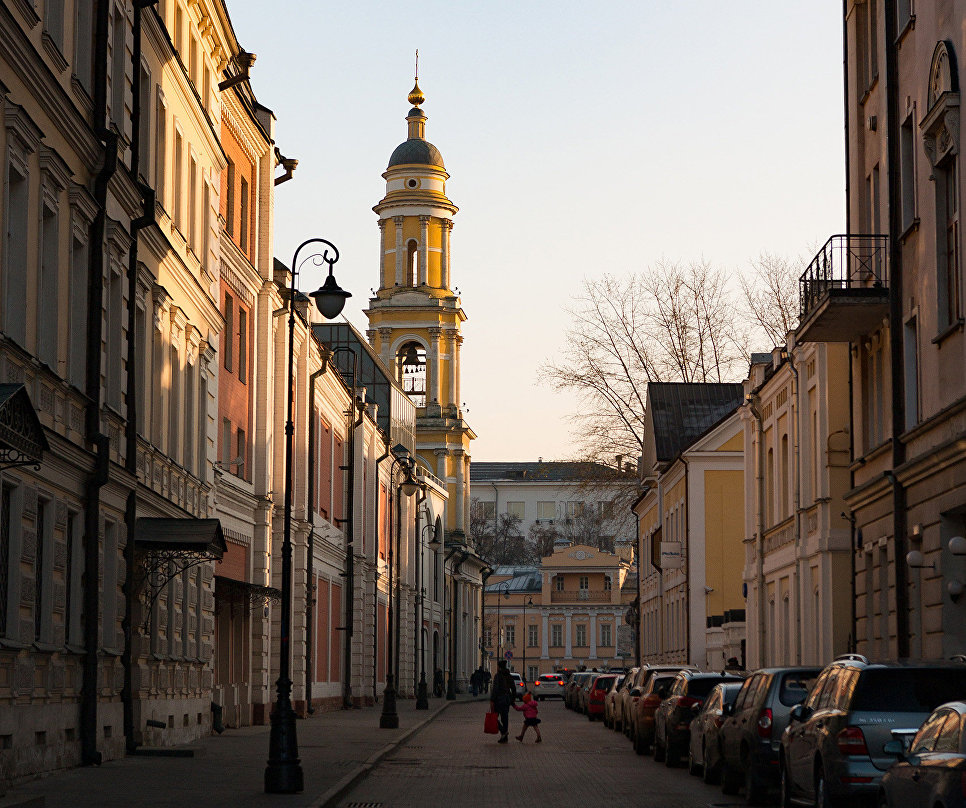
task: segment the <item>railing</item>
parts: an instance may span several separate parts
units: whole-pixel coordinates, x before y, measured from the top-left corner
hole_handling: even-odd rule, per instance
[[[813,310],[829,290],[878,289],[886,290],[888,283],[889,270],[888,261],[888,235],[833,235],[825,244],[814,258],[800,278],[800,314],[803,319]]]
[[[612,597],[612,590],[594,590],[580,589],[578,590],[565,590],[561,591],[555,590],[551,590],[551,603],[582,601],[596,603],[607,603],[611,601]]]

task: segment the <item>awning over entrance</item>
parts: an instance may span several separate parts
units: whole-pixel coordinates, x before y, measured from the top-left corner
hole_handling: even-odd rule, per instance
[[[251,609],[267,606],[272,602],[281,603],[281,591],[273,587],[263,586],[222,576],[215,575],[215,592],[216,604],[223,603],[232,607]]]
[[[43,453],[50,450],[42,427],[23,384],[3,383],[0,387],[0,469],[16,466],[26,466],[33,465],[39,468]]]

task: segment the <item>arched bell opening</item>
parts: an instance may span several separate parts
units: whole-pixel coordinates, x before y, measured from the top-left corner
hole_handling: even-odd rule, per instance
[[[413,340],[402,345],[397,355],[398,381],[417,407],[421,408],[426,406],[427,375],[426,350],[422,345]]]
[[[418,245],[416,241],[412,239],[408,241],[407,248],[406,281],[408,286],[415,287],[417,279]]]

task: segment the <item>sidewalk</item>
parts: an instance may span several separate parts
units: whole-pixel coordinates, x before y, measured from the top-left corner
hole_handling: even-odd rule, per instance
[[[43,795],[47,808],[80,808],[110,806],[129,808],[182,808],[187,805],[209,808],[239,808],[243,806],[283,806],[295,808],[326,808],[335,804],[351,785],[365,777],[371,767],[452,704],[485,700],[487,696],[472,697],[463,693],[454,703],[432,697],[428,711],[416,711],[414,699],[398,700],[399,729],[379,729],[381,706],[316,714],[297,723],[298,740],[305,790],[299,795],[266,795],[263,782],[269,743],[269,726],[230,729],[192,744],[196,752],[193,758],[129,756],[97,767],[74,768],[10,788],[5,796],[14,802]]]

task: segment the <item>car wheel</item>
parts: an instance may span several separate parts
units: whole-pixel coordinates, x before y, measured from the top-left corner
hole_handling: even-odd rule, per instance
[[[710,785],[714,785],[718,783],[720,779],[719,767],[711,764],[708,754],[707,748],[703,746],[702,753],[702,758],[704,763],[702,773],[703,782]]]
[[[647,747],[644,743],[642,738],[635,731],[632,737],[633,748],[636,753],[641,756],[645,755],[647,751]]]
[[[749,805],[762,805],[767,801],[768,789],[757,774],[753,765],[748,760],[745,775],[745,783],[746,799]]]
[[[665,763],[666,767],[671,768],[677,767],[680,762],[680,755],[675,747],[670,742],[665,736]]]
[[[887,795],[884,790],[878,794],[877,804],[878,808],[889,808],[889,803]]]
[[[791,789],[791,780],[783,759],[780,762],[780,794],[779,803],[782,808],[793,808]]]
[[[723,761],[721,768],[721,789],[723,794],[730,795],[735,795],[739,792],[742,782],[740,773],[735,771],[732,767],[728,765],[727,761]]]
[[[693,776],[701,776],[704,767],[696,763],[693,753],[689,747],[688,760],[688,772]]]
[[[827,788],[827,784],[822,765],[820,763],[815,771],[814,793],[814,804],[815,808],[831,808],[832,803]]]
[[[666,748],[659,742],[656,730],[653,742],[653,759],[657,762],[664,762],[666,758]]]

